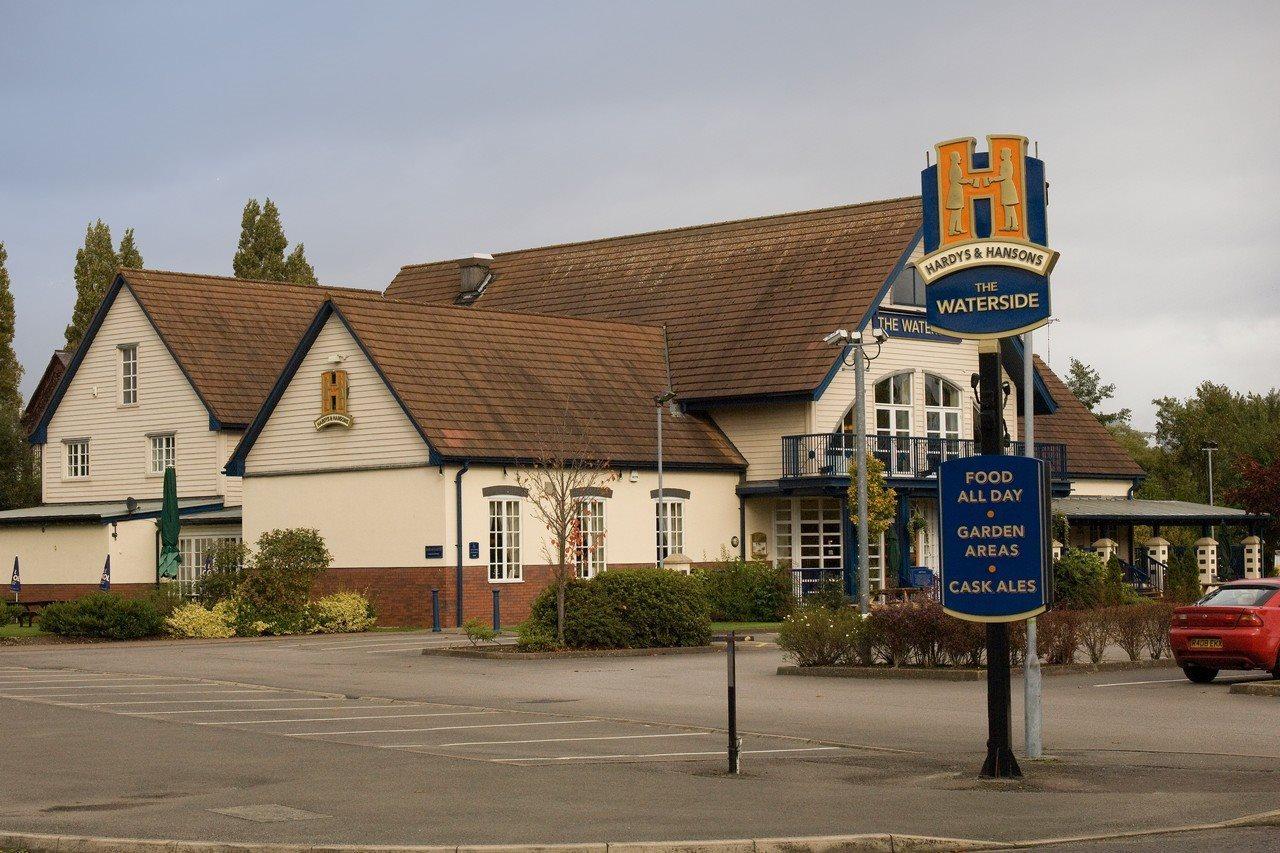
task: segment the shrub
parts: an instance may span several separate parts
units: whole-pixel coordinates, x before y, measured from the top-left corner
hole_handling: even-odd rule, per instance
[[[1112,608],[1096,608],[1079,614],[1079,637],[1092,663],[1096,664],[1102,661],[1107,646],[1115,636],[1115,616]]]
[[[1114,640],[1126,653],[1131,661],[1138,661],[1147,644],[1146,639],[1146,630],[1149,617],[1147,604],[1132,604],[1109,608]]]
[[[962,667],[982,667],[986,645],[986,629],[984,623],[946,617],[948,625],[941,641],[941,651],[946,662],[953,666]]]
[[[206,568],[201,573],[198,588],[198,598],[208,608],[220,602],[234,598],[243,579],[244,567],[248,561],[248,551],[246,546],[238,540],[224,539],[216,542],[206,553]]]
[[[1170,653],[1169,642],[1169,630],[1171,626],[1174,606],[1168,603],[1160,601],[1155,601],[1146,605],[1143,612],[1144,616],[1142,631],[1143,639],[1151,660],[1158,660]]]
[[[914,605],[908,602],[894,601],[872,608],[867,617],[867,626],[871,643],[877,656],[885,663],[891,666],[897,666],[908,663],[914,640],[911,633],[913,619],[911,610]]]
[[[867,624],[855,610],[847,607],[836,610],[820,605],[806,603],[797,607],[784,620],[779,631],[778,643],[785,653],[803,667],[848,665],[854,663],[870,663],[863,656],[863,650],[870,647],[866,642]]]
[[[517,628],[517,647],[520,651],[531,652],[550,651],[556,649],[556,639],[554,634],[547,631],[539,624],[530,619],[520,624]]]
[[[9,602],[0,602],[0,625],[5,625],[16,620],[23,612],[23,608]]]
[[[954,627],[949,623],[962,621],[948,616],[939,603],[929,599],[911,602],[905,609],[906,625],[911,646],[911,654],[915,662],[923,666],[940,666],[945,658],[943,650],[945,638]]]
[[[162,583],[161,585],[147,592],[142,598],[152,605],[163,619],[167,619],[176,609],[186,604],[187,600],[183,595],[177,585],[173,583]]]
[[[834,578],[822,578],[814,590],[804,597],[805,603],[822,606],[832,610],[837,610],[849,607],[852,603],[852,599],[848,594],[841,580]]]
[[[636,648],[702,645],[710,640],[710,610],[704,586],[697,577],[657,568],[609,569],[588,580],[572,579],[565,583],[565,645],[570,648]],[[538,595],[531,609],[530,630],[556,635],[556,587],[550,586]]]
[[[697,570],[696,575],[702,582],[706,591],[712,619],[720,621],[777,621],[785,615],[791,604],[791,583],[790,572],[763,562],[752,562],[734,560]]]
[[[1177,604],[1189,604],[1198,599],[1202,593],[1194,548],[1170,549],[1165,596]]]
[[[1052,609],[1037,617],[1037,637],[1038,651],[1047,664],[1066,664],[1073,663],[1081,642],[1079,631],[1079,618],[1075,611],[1063,609]]]
[[[220,602],[211,608],[207,608],[197,602],[189,602],[174,609],[164,623],[168,633],[175,637],[188,638],[223,638],[235,636],[234,613],[228,602]]]
[[[316,578],[330,563],[332,558],[318,532],[312,529],[298,528],[263,532],[256,544],[256,552],[243,570],[243,578],[236,591],[238,626],[266,625],[265,629],[256,633],[294,633],[305,627],[307,598]]]
[[[481,642],[490,642],[496,639],[500,633],[482,620],[475,616],[464,621],[462,628],[470,643],[474,646]]]
[[[1086,609],[1097,606],[1102,598],[1107,575],[1107,565],[1093,552],[1075,548],[1067,548],[1062,553],[1061,557],[1054,565],[1054,596],[1057,603],[1068,609]]]
[[[1143,599],[1125,578],[1122,563],[1118,557],[1112,557],[1106,565],[1106,570],[1099,596],[1099,603],[1105,606],[1134,605],[1141,603]]]
[[[117,594],[98,592],[75,600],[48,605],[40,611],[39,620],[42,629],[63,636],[125,640],[161,635],[164,628],[163,619],[153,604],[143,599],[126,599]]]
[[[342,591],[321,598],[307,605],[308,628],[310,633],[351,633],[368,631],[376,622],[376,614],[366,596],[352,591]]]

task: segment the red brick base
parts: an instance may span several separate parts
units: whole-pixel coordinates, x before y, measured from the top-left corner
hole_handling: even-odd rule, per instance
[[[18,601],[65,601],[85,596],[99,591],[98,583],[84,584],[30,584],[24,583],[18,597]],[[155,588],[154,584],[145,583],[135,584],[112,584],[110,591],[129,598],[142,596]],[[3,590],[3,600],[10,602],[14,601],[13,595],[5,586]]]

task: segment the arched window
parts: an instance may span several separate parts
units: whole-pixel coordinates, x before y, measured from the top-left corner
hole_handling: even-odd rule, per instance
[[[941,462],[961,455],[960,442],[961,430],[962,394],[961,388],[942,377],[926,373],[924,380],[927,451],[930,472]]]
[[[912,372],[904,372],[887,377],[876,384],[874,389],[875,415],[876,453],[890,474],[910,474],[912,470],[911,457],[912,405]]]

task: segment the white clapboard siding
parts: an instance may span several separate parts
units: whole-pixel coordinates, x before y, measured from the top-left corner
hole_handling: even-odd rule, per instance
[[[332,316],[320,332],[257,439],[246,460],[246,475],[378,467],[426,463],[430,450],[338,316]],[[317,431],[313,423],[321,413],[321,374],[336,367],[348,371],[349,413],[354,419],[353,428],[332,427]],[[339,365],[328,360],[334,355],[345,357]]]
[[[782,436],[808,433],[808,403],[786,403],[736,407],[724,407],[712,409],[711,414],[718,426],[729,438],[748,462],[747,480],[759,480],[775,479],[781,476]]]
[[[238,430],[224,430],[219,433],[219,445],[218,450],[220,491],[224,496],[224,505],[229,506],[238,506],[243,504],[243,494],[242,481],[240,477],[227,476],[221,473],[221,468],[230,458],[244,433]]]
[[[219,473],[225,459],[218,457],[218,434],[209,429],[209,414],[128,289],[120,291],[49,424],[43,456],[43,499],[49,503],[154,498],[162,497],[163,477],[149,474],[149,433],[174,432],[176,439],[178,494],[183,497],[210,496],[220,493]],[[126,407],[120,405],[120,358],[119,345],[138,344],[139,403]],[[88,479],[66,479],[64,438],[90,438],[90,475]]]

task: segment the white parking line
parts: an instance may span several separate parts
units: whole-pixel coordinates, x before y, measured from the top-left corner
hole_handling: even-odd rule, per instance
[[[476,746],[564,742],[621,740],[686,737],[703,737],[716,734],[716,732],[672,732],[674,733],[609,736],[599,736],[513,740],[452,742],[433,745],[441,747]]]
[[[426,648],[422,642],[409,645],[381,648],[371,651],[363,652],[366,654],[377,654],[400,653],[411,650],[418,650]]]
[[[110,693],[111,697],[120,696],[152,696],[171,695],[264,693],[264,689],[259,688],[255,689],[207,689],[130,691]],[[0,698],[31,699],[49,699],[57,697],[83,697],[85,694],[77,693],[56,692],[52,693],[33,694],[18,696],[6,694],[0,694]]]
[[[1171,679],[1161,679],[1138,681],[1107,683],[1092,685],[1096,688],[1139,685],[1163,683],[1169,683],[1185,681],[1185,678],[1175,678]]]
[[[58,703],[69,706],[106,706],[129,705],[168,704],[200,704],[223,703],[245,703],[291,701],[332,701],[331,697],[303,698],[296,698],[282,699],[278,697],[269,699],[227,699],[183,700],[179,699],[169,700],[150,700],[115,702],[111,701],[106,702],[98,701],[92,702]]]
[[[79,684],[68,682],[59,682],[43,684],[36,686],[16,686],[0,685],[0,691],[10,692],[19,691],[64,690],[102,690],[141,686],[174,687],[195,683],[188,680],[176,680],[171,684],[158,684],[154,682],[139,682],[133,681],[110,684]]]
[[[489,728],[520,727],[554,725],[589,724],[601,722],[597,720],[571,720],[569,721],[547,721],[516,723],[505,723],[419,728],[367,730],[360,731],[289,733],[285,736],[293,737],[347,735],[356,734],[424,732]],[[376,745],[382,748],[402,748],[428,746],[433,744],[394,744],[390,745]]]
[[[489,711],[440,712],[353,716],[289,719],[223,721],[195,722],[194,725],[211,726],[232,726],[248,724],[274,724],[339,721],[373,719],[387,719],[404,718],[482,715],[500,713],[494,709]],[[358,708],[352,710],[364,710],[364,708]]]
[[[26,684],[40,684],[44,683],[53,684],[104,682],[108,681],[133,683],[140,680],[179,680],[181,677],[165,676],[132,676],[126,675],[106,676],[80,675],[71,677],[24,679],[0,679],[0,688]]]
[[[220,714],[282,712],[299,711],[310,712],[318,710],[336,710],[340,709],[361,710],[379,708],[394,708],[413,707],[413,705],[404,703],[354,706],[348,705],[314,706],[267,708],[243,708],[187,709],[156,711],[118,712],[122,715],[144,717],[151,716],[181,714],[206,714],[215,713]],[[293,701],[282,698],[280,701]]]
[[[717,756],[726,754],[725,750],[709,751],[657,753],[643,754],[585,755],[514,758],[498,758],[489,760],[499,763],[514,763],[548,761],[568,761],[618,759]],[[742,754],[786,753],[826,751],[839,750],[843,747],[823,746],[821,747],[760,749],[754,750],[742,750]]]

